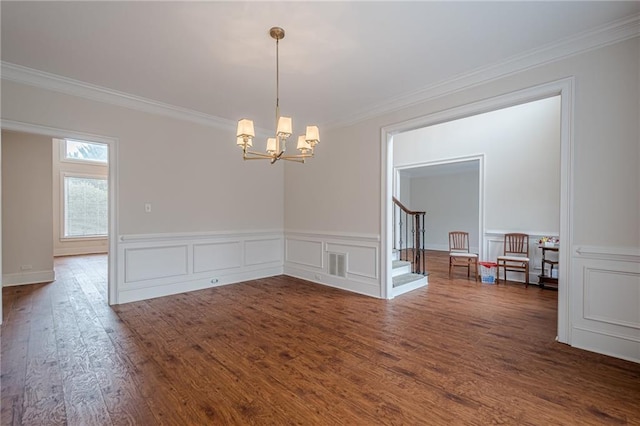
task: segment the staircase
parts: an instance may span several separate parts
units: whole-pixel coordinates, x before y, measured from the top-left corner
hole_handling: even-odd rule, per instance
[[[412,270],[412,265],[410,261],[399,260],[399,250],[393,250],[392,273],[393,287],[392,296],[395,297],[411,291],[428,285],[428,273],[423,274],[413,273]]]
[[[404,206],[400,201],[393,197],[393,245],[392,270],[393,286],[392,297],[397,296],[422,287],[428,285],[424,244],[425,238],[425,212],[419,211],[413,211]]]

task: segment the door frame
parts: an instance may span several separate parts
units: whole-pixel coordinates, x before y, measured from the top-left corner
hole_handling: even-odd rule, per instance
[[[380,293],[382,298],[389,299],[393,297],[391,272],[392,230],[392,204],[394,168],[393,163],[393,138],[396,134],[483,113],[559,95],[561,100],[560,135],[560,241],[559,262],[564,266],[560,269],[559,282],[564,283],[558,287],[558,317],[557,340],[563,343],[571,344],[570,309],[570,296],[572,292],[570,248],[573,244],[573,230],[570,222],[573,217],[573,158],[574,154],[573,129],[574,95],[575,80],[573,76],[501,95],[389,125],[381,128],[381,220],[380,224],[381,246],[381,284]]]
[[[92,134],[84,132],[63,129],[4,119],[0,123],[0,129],[34,134],[62,139],[68,138],[100,143],[108,145],[108,197],[109,209],[108,232],[109,249],[108,258],[108,277],[107,281],[108,289],[107,293],[108,297],[107,304],[112,305],[118,304],[117,295],[117,246],[118,224],[117,216],[118,184],[118,138]],[[1,292],[0,293],[0,307],[2,303]],[[2,201],[0,196],[0,210]],[[1,263],[1,250],[0,252],[0,265]]]

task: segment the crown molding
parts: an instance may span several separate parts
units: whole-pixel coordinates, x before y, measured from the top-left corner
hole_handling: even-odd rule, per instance
[[[547,45],[512,57],[502,62],[459,75],[445,81],[430,85],[410,94],[397,97],[373,107],[356,113],[346,120],[325,123],[328,128],[343,127],[400,110],[454,93],[516,73],[521,72],[552,62],[632,38],[640,35],[640,13],[631,17]],[[227,130],[235,130],[236,122],[193,110],[164,103],[26,67],[2,61],[1,66],[2,79],[131,109]],[[260,133],[268,133],[260,129],[255,129]]]
[[[168,104],[118,91],[69,78],[34,69],[3,61],[1,62],[2,79],[62,93],[148,113],[165,116],[209,126],[235,130],[236,122],[189,109]]]
[[[631,17],[615,21],[609,24],[514,56],[504,61],[455,76],[445,81],[430,85],[407,95],[402,95],[378,105],[359,112],[344,120],[327,123],[327,127],[331,128],[351,125],[445,96],[502,78],[576,55],[630,39],[640,35],[640,13]]]

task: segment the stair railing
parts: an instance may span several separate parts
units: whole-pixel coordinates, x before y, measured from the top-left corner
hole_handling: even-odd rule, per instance
[[[393,196],[393,249],[398,250],[400,260],[409,261],[412,265],[412,272],[425,275],[426,271],[425,242],[425,216],[426,212],[410,210],[397,199]]]

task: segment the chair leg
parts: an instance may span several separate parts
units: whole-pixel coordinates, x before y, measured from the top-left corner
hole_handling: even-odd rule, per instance
[[[527,263],[525,267],[525,288],[528,288],[529,282],[529,264]]]
[[[477,257],[474,261],[474,265],[475,279],[476,283],[478,280],[478,262]]]
[[[449,265],[449,278],[451,278],[452,274],[452,260],[450,256]]]

